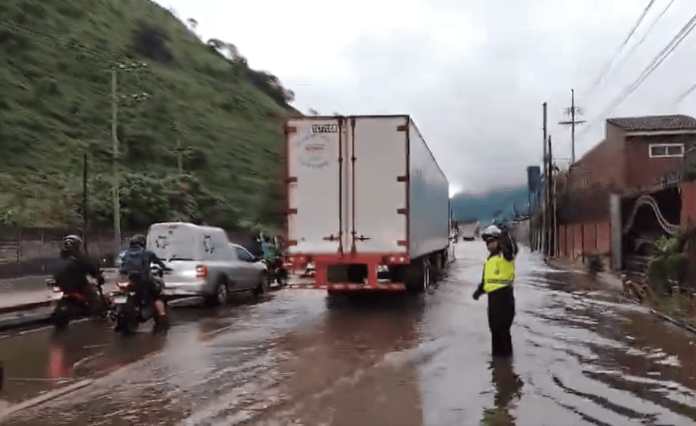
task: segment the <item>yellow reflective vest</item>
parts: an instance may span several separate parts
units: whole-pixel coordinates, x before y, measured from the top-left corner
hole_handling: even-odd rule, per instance
[[[515,266],[514,261],[507,261],[501,253],[490,257],[486,262],[484,266],[483,283],[483,291],[486,293],[490,293],[513,284],[515,276]]]

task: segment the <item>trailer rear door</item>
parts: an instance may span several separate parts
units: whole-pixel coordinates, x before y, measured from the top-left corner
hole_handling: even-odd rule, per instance
[[[290,254],[310,253],[315,254],[335,254],[340,251],[341,229],[341,190],[341,170],[340,155],[343,136],[342,119],[334,118],[289,120],[286,127],[287,141],[287,165],[288,239],[296,243],[288,248]]]
[[[352,151],[344,156],[353,159],[346,173],[350,177],[345,190],[349,193],[350,217],[346,222],[350,227],[346,237],[346,243],[354,245],[356,253],[380,253],[384,254],[405,253],[407,249],[408,180],[407,143],[408,116],[396,116],[394,117],[360,117],[350,118],[346,148]]]

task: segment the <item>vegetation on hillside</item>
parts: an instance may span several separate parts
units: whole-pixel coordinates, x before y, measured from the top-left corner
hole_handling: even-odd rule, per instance
[[[120,181],[123,221],[127,227],[141,227],[153,221],[177,219],[199,221],[231,228],[250,227],[256,224],[274,225],[280,222],[281,121],[295,112],[287,103],[294,97],[272,74],[251,69],[233,45],[216,39],[204,43],[170,12],[147,0],[79,0],[47,2],[40,0],[7,0],[0,2],[0,132],[0,223],[33,226],[69,226],[81,223],[82,157],[89,155],[90,222],[95,226],[109,226],[112,210],[111,70],[118,70],[118,125]]]

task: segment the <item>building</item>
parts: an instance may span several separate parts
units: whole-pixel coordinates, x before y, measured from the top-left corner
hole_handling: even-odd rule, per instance
[[[681,201],[679,187],[686,153],[696,148],[696,118],[684,115],[666,115],[607,119],[604,139],[577,162],[568,172],[565,191],[560,201],[558,239],[559,254],[574,259],[591,255],[620,257],[616,266],[620,266],[623,252],[637,254],[661,235],[669,234],[680,221]],[[612,230],[612,213],[609,200],[613,193],[618,201]]]

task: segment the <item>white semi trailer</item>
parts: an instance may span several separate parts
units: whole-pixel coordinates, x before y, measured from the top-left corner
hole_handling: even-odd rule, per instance
[[[309,117],[291,119],[286,122],[287,250],[289,262],[299,269],[312,262],[315,268],[313,286],[335,292],[370,291],[421,291],[428,287],[436,273],[447,264],[450,229],[449,183],[414,122],[406,115],[389,116]]]

